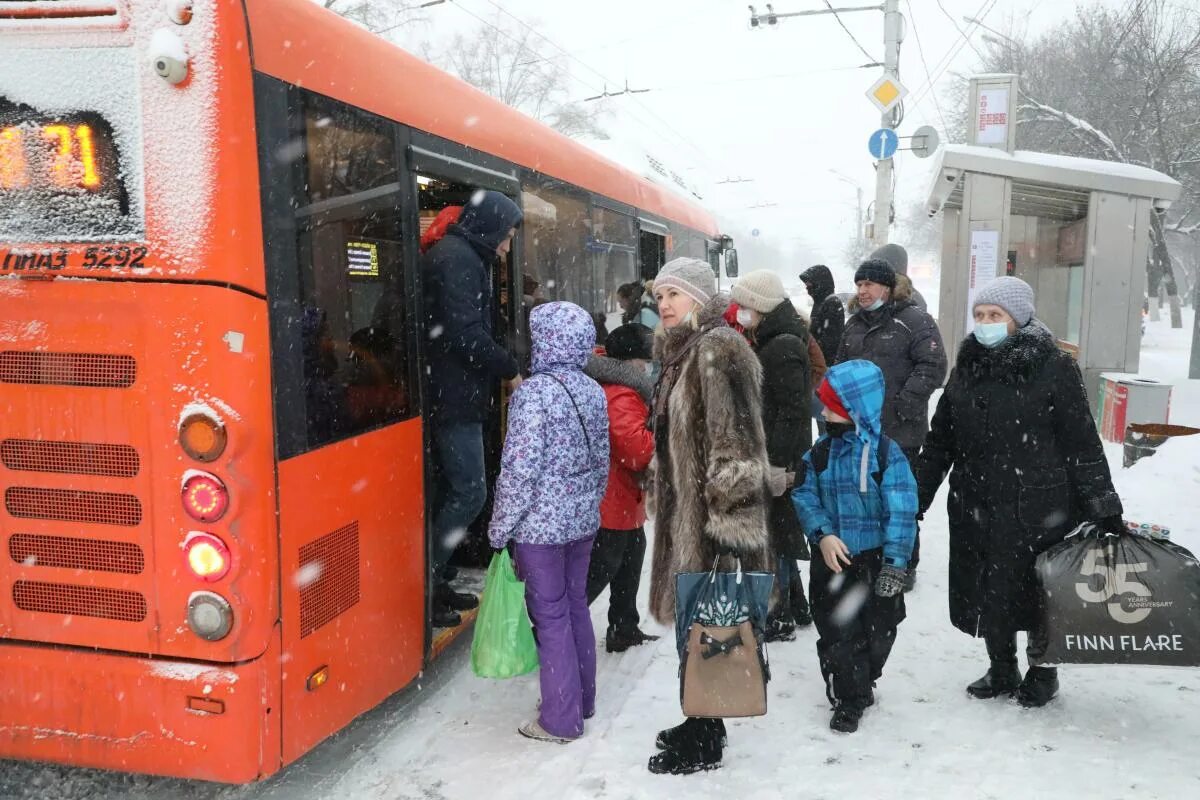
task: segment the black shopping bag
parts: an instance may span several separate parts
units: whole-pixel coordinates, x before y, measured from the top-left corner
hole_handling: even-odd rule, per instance
[[[1177,544],[1132,533],[1109,534],[1087,523],[1076,529],[1066,540],[1037,557],[1036,570],[1044,595],[1048,647],[1041,664],[1118,664],[1178,666],[1200,666],[1200,566],[1192,553]]]

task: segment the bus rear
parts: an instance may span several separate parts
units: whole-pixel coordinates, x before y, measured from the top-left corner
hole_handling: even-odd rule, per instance
[[[237,782],[270,774],[281,764],[281,597],[269,342],[249,48],[241,4],[197,1],[2,0],[0,15],[0,523],[0,756]]]

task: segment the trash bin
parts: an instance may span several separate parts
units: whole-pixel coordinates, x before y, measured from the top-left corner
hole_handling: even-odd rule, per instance
[[[1102,373],[1098,405],[1098,414],[1101,437],[1108,442],[1124,443],[1127,425],[1137,423],[1152,423],[1165,424],[1169,422],[1169,410],[1172,384],[1164,383],[1133,374],[1115,373]]]
[[[1194,435],[1200,433],[1200,429],[1185,426],[1162,424],[1135,424],[1128,425],[1124,445],[1123,467],[1128,468],[1142,458],[1154,454],[1160,446],[1171,438]]]

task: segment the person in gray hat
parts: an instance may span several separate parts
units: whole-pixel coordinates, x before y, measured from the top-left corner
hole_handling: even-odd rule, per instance
[[[1122,510],[1092,416],[1079,367],[1071,356],[1060,350],[1052,333],[1034,315],[1034,293],[1027,283],[1014,277],[998,277],[978,293],[973,304],[974,330],[960,346],[956,367],[937,406],[930,432],[914,468],[918,481],[920,515],[928,509],[948,472],[950,487],[947,504],[950,537],[949,604],[952,624],[967,634],[984,638],[989,659],[988,673],[967,687],[969,696],[982,699],[1015,695],[1024,707],[1044,706],[1058,691],[1057,669],[1036,665],[1045,647],[1035,569],[1036,556],[1061,541],[1081,522],[1094,521],[1107,531],[1123,532]],[[1018,670],[1016,632],[1027,631],[1029,668],[1023,678]]]
[[[746,571],[769,571],[771,564],[767,519],[768,460],[762,420],[761,367],[747,341],[727,324],[723,316],[730,302],[727,296],[717,294],[715,276],[709,263],[693,258],[676,258],[662,267],[653,284],[664,332],[657,345],[663,368],[654,392],[651,412],[655,443],[655,471],[653,480],[654,534],[649,608],[660,624],[674,625],[676,573],[709,571],[719,558],[722,570],[732,569],[736,562],[728,555],[735,552]],[[655,745],[662,751],[651,758],[647,767],[654,773],[687,774],[720,766],[727,733],[722,719],[690,717],[681,724],[660,732]]]
[[[878,248],[871,253],[868,258],[887,262],[892,268],[896,275],[897,287],[900,291],[905,292],[909,295],[912,302],[922,311],[928,311],[928,306],[922,294],[918,291],[908,275],[908,253],[900,244],[888,243]]]
[[[909,293],[912,284],[900,280],[889,262],[879,259],[868,259],[860,265],[855,275],[857,308],[846,324],[837,358],[838,363],[854,359],[865,359],[877,365],[885,376],[885,396],[883,412],[883,433],[899,445],[911,463],[915,461],[928,429],[928,405],[933,392],[941,386],[947,372],[947,360],[940,332],[934,319],[915,305]],[[919,534],[908,565],[907,592],[915,586],[920,550]]]

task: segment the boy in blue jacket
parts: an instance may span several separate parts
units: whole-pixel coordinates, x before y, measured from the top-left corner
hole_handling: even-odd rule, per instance
[[[817,651],[829,698],[835,709],[829,727],[844,734],[856,731],[864,709],[874,703],[873,684],[880,677],[905,612],[902,590],[916,532],[917,485],[901,447],[881,434],[885,379],[879,368],[866,360],[851,360],[832,367],[817,392],[823,403],[828,430],[805,456],[792,498],[798,517],[820,557],[811,559],[810,605],[819,636]]]

